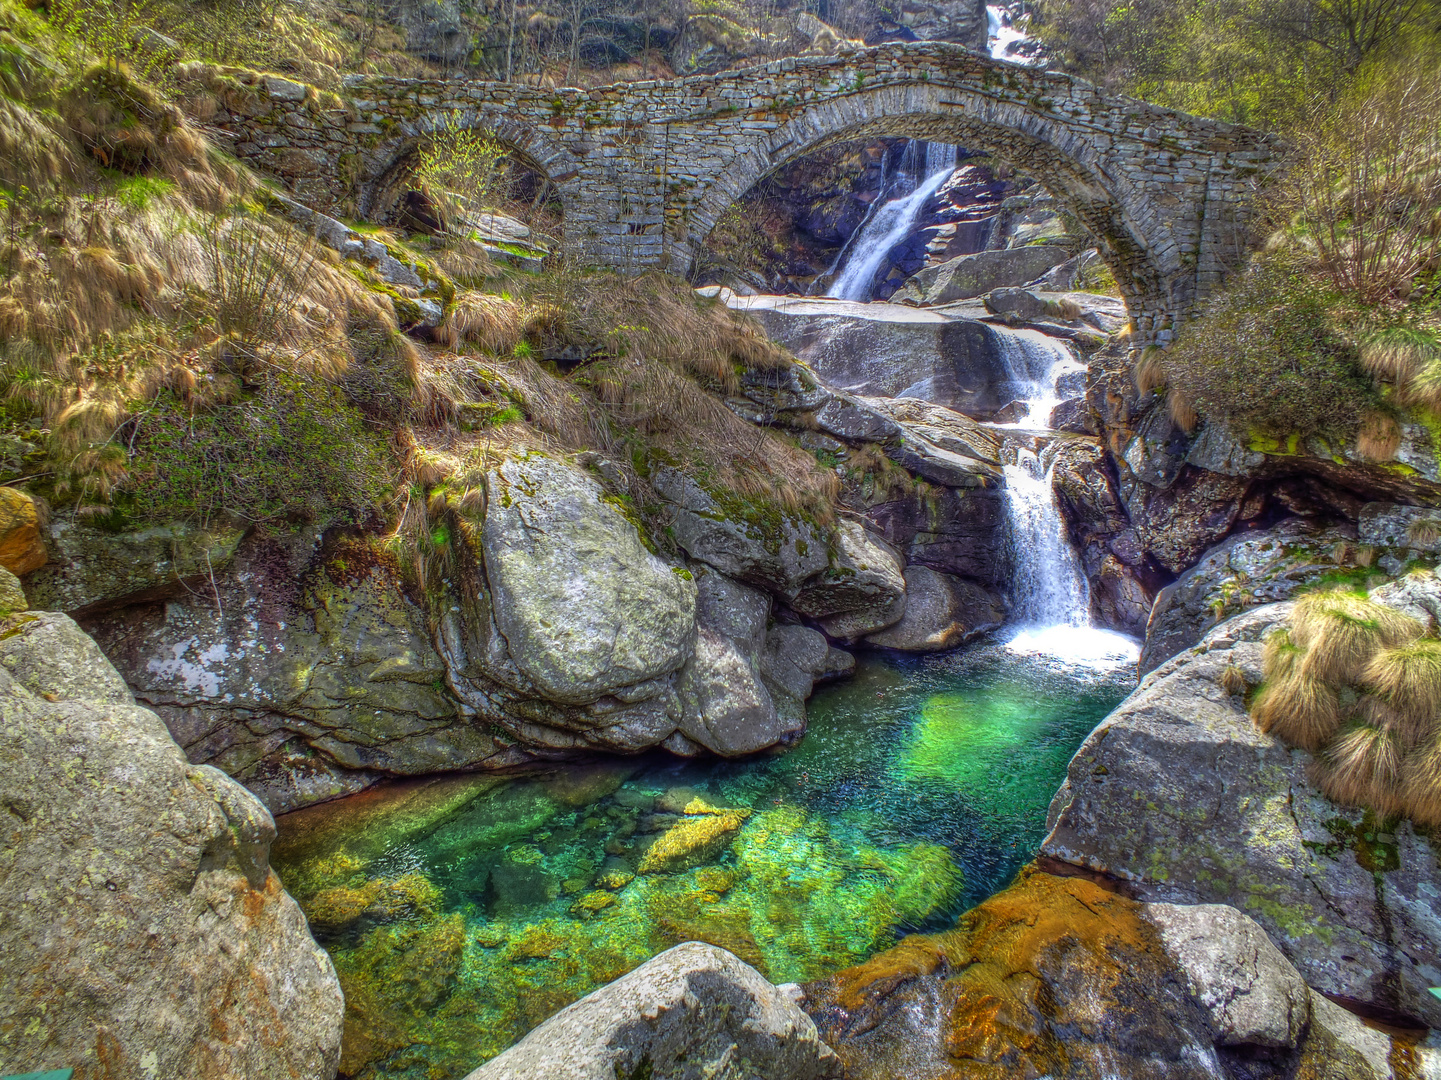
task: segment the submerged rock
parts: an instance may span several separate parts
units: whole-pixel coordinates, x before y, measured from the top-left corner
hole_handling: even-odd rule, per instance
[[[37,613],[13,616],[0,643],[0,898],[0,1058],[6,1070],[43,1070],[64,1062],[82,1075],[138,1080],[157,1076],[209,1079],[334,1076],[340,1051],[341,995],[330,960],[309,936],[305,919],[268,864],[274,821],[252,794],[214,768],[190,765],[155,714],[134,704],[119,675],[66,615]]]
[[[674,1080],[705,1075],[754,1077],[758,1080],[820,1080],[841,1076],[836,1056],[819,1039],[814,1024],[784,991],[767,982],[758,972],[727,951],[697,941],[676,946],[556,1014],[505,1053],[470,1074],[467,1080],[613,1080],[621,1076]]]

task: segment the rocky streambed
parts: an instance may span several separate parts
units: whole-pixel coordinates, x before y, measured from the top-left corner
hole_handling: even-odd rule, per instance
[[[1106,342],[1118,319],[1115,301],[1002,286],[978,300],[920,308],[733,296],[807,364],[745,373],[726,406],[748,420],[785,429],[841,480],[836,522],[744,512],[687,474],[658,467],[649,479],[670,516],[663,550],[613,489],[614,461],[517,454],[476,478],[480,513],[464,560],[418,597],[364,527],[270,531],[180,525],[109,533],[62,515],[48,524],[17,493],[5,542],[26,581],[3,585],[7,762],[3,819],[18,852],[101,791],[107,813],[82,816],[55,853],[57,894],[34,857],[1,866],[14,881],[0,946],[45,961],[3,1003],[3,1063],[42,1068],[57,1053],[118,1075],[271,1075],[460,1076],[494,1054],[482,1077],[541,1076],[559,1046],[586,1044],[577,1075],[663,1075],[671,1065],[760,1075],[882,1077],[1434,1077],[1441,876],[1428,834],[1329,802],[1308,781],[1307,756],[1256,730],[1244,708],[1259,678],[1260,639],[1300,587],[1404,580],[1377,593],[1433,626],[1441,612],[1432,511],[1441,483],[1424,424],[1403,427],[1404,470],[1363,462],[1347,447],[1248,444],[1209,426],[1187,434],[1131,382],[1123,352]],[[194,937],[165,1039],[122,987],[135,957]],[[1055,613],[1064,630],[1145,633],[1141,687],[1106,648],[1057,662],[1045,636],[1005,622]],[[103,1039],[50,1020],[42,980],[106,1025]],[[43,912],[55,902],[82,905],[73,949],[45,936]],[[1018,475],[1049,531],[1015,510]],[[1070,562],[1061,583],[1035,560],[1053,547]],[[152,920],[114,920],[112,893]],[[148,764],[129,770],[114,746],[130,746]],[[84,844],[117,854],[73,861]]]

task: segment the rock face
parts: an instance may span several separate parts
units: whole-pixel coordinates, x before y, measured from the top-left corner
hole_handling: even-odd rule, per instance
[[[1130,892],[1143,899],[1182,903],[1230,902],[1255,919],[1313,988],[1415,1025],[1441,1026],[1441,1003],[1427,988],[1441,984],[1441,927],[1435,916],[1441,872],[1433,846],[1404,820],[1389,834],[1360,811],[1330,803],[1306,778],[1308,756],[1257,730],[1239,699],[1221,687],[1222,674],[1235,667],[1252,686],[1261,680],[1261,638],[1290,612],[1280,603],[1248,611],[1213,629],[1196,648],[1163,664],[1092,733],[1070,764],[1067,780],[1052,802],[1043,855],[1125,881]],[[1441,611],[1434,579],[1414,579],[1393,602],[1415,604],[1419,598]]]
[[[142,1080],[162,1076],[212,1078],[332,1077],[339,1057],[342,999],[329,958],[312,941],[304,918],[268,865],[274,822],[255,797],[216,769],[189,764],[155,713],[135,705],[123,680],[70,618],[57,613],[12,615],[0,644],[0,965],[0,1067],[7,1072],[42,1070],[64,1062],[83,1080]]]
[[[1000,288],[1024,286],[1072,257],[1072,252],[1065,248],[1046,245],[1031,245],[1021,247],[964,255],[916,273],[894,298],[898,302],[906,302],[930,306],[979,297]]]
[[[972,416],[988,417],[1015,399],[1025,396],[1031,384],[1011,368],[998,334],[982,322],[896,304],[856,304],[840,301],[814,301],[781,297],[728,297],[728,305],[757,317],[769,335],[810,366],[826,382],[855,394],[895,398],[908,397],[947,406]]]
[[[822,1080],[841,1076],[836,1056],[819,1039],[814,1022],[783,992],[730,952],[695,941],[674,947],[556,1014],[510,1049],[470,1074],[467,1080],[613,1080],[617,1077],[651,1077],[668,1080],[705,1076],[742,1076],[770,1080]]]
[[[1271,529],[1237,534],[1205,554],[1199,562],[1157,595],[1147,625],[1138,669],[1143,675],[1200,640],[1209,628],[1240,609],[1287,599],[1297,590],[1337,570],[1337,547],[1356,537],[1353,528],[1327,528],[1301,520],[1291,520]]]
[[[276,813],[364,788],[386,775],[414,775],[443,769],[519,763],[527,758],[465,715],[445,688],[446,666],[431,640],[423,610],[408,598],[395,563],[362,537],[301,532],[251,539],[239,549],[231,572],[217,576],[216,593],[196,592],[100,614],[86,623],[142,701],[159,712],[192,761],[212,764],[243,782]]]

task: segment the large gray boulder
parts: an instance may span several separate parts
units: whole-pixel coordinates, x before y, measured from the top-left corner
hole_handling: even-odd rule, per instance
[[[691,655],[696,591],[690,576],[646,551],[634,526],[604,500],[599,484],[578,470],[539,454],[505,462],[486,476],[487,502],[483,539],[486,573],[491,587],[495,621],[521,671],[548,700],[576,705],[680,670]]]
[[[1025,285],[1071,258],[1071,252],[1065,248],[1051,245],[1032,245],[959,256],[937,266],[924,269],[912,276],[894,299],[898,302],[908,302],[925,305],[938,305],[982,296],[998,288]]]
[[[837,524],[830,551],[830,562],[826,569],[806,583],[790,600],[790,606],[798,613],[817,620],[824,631],[832,637],[853,640],[897,622],[903,615],[906,603],[906,584],[902,576],[903,561],[890,545],[855,520],[845,519]]]
[[[765,1080],[822,1080],[841,1076],[838,1060],[819,1037],[814,1023],[782,988],[777,988],[732,953],[698,941],[673,947],[551,1017],[514,1046],[470,1074],[466,1080],[615,1080],[619,1077],[661,1080],[700,1080],[707,1077]]]
[[[134,704],[118,674],[70,619],[58,613],[12,615],[0,638],[0,971],[0,1070],[10,1073],[74,1066],[78,1075],[144,1080],[160,1077],[230,1078],[333,1077],[339,1057],[343,1001],[329,958],[312,940],[304,917],[267,863],[275,823],[255,797],[216,769],[189,764],[157,715]]]
[[[1251,686],[1261,682],[1261,639],[1290,615],[1288,602],[1250,610],[1214,628],[1195,648],[1162,664],[1089,736],[1070,764],[1067,779],[1052,803],[1041,855],[1121,879],[1140,898],[1159,902],[1232,904],[1256,920],[1312,987],[1407,1022],[1441,1027],[1441,1002],[1428,989],[1441,984],[1441,921],[1436,917],[1441,871],[1433,844],[1404,820],[1384,833],[1359,810],[1327,801],[1306,777],[1309,755],[1259,731],[1247,716],[1242,699],[1222,687],[1238,671]],[[1429,575],[1374,594],[1386,603],[1441,609],[1441,586]]]
[[[999,627],[1005,620],[1005,605],[999,598],[972,582],[939,572],[923,565],[913,565],[905,569],[906,603],[903,615],[895,625],[869,635],[865,640],[872,645],[907,651],[941,651],[954,648]]]

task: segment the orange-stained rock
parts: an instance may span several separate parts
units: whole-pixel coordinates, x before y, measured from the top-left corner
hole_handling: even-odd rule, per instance
[[[1122,1076],[1135,1080],[1201,1080],[1215,1075],[1207,1066],[1212,1044],[1208,1028],[1150,924],[1139,917],[1141,905],[1082,878],[1058,877],[1033,870],[1025,872],[1015,885],[968,912],[952,932],[911,937],[869,961],[807,987],[807,1005],[826,1041],[842,1057],[853,1080],[904,1078],[938,1080],[1008,1080],[1046,1076]]]
[[[49,559],[41,536],[40,517],[35,501],[28,495],[12,487],[0,487],[0,565],[17,576],[23,575],[44,565]]]

